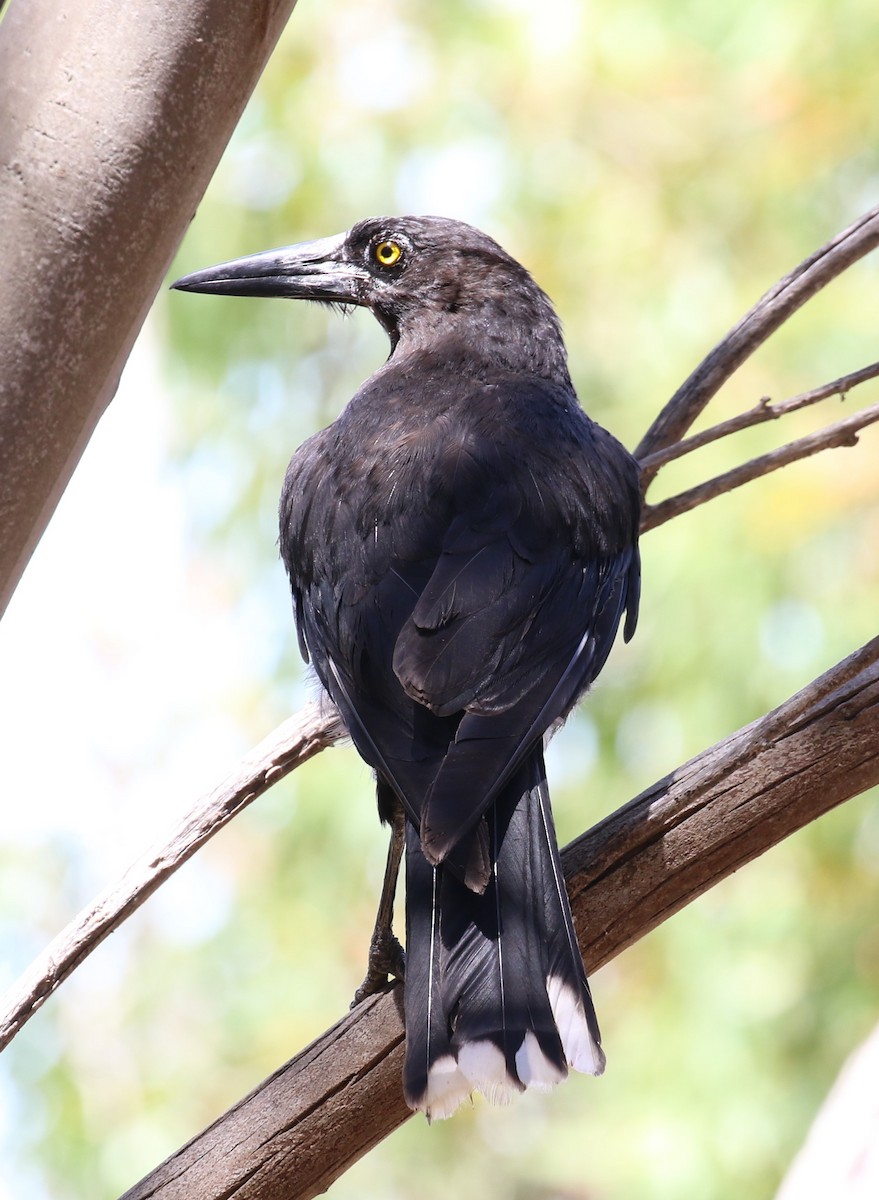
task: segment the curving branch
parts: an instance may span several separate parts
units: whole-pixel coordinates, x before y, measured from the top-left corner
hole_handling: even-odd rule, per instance
[[[563,861],[581,948],[590,973],[729,874],[816,817],[879,782],[879,636],[781,706],[673,772],[566,848]],[[306,1200],[325,1191],[349,1166],[408,1118],[400,1083],[403,1053],[402,988],[395,984],[382,994],[371,997],[125,1194],[122,1200],[266,1200],[270,1197]]]
[[[852,389],[879,376],[879,363],[874,363],[781,402],[772,403],[769,397],[764,397],[750,409],[684,440],[672,444],[641,459],[640,464],[643,472],[650,472],[652,477],[661,467],[721,438],[751,427],[776,419],[834,396],[844,399]]]
[[[634,452],[639,461],[680,440],[720,388],[769,336],[812,297],[853,264],[879,245],[879,206],[871,209],[773,286],[704,359],[675,393],[652,424]],[[645,490],[655,474],[655,468],[645,472],[644,483]]]

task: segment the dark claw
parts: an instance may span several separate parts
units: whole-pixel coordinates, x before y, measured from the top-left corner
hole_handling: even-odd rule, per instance
[[[356,991],[350,1008],[354,1008],[363,1000],[381,990],[387,985],[389,976],[401,980],[405,977],[405,953],[398,939],[389,929],[375,932],[371,942],[367,972],[363,981]]]

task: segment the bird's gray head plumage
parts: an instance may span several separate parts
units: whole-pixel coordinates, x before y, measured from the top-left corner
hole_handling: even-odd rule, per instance
[[[513,370],[522,370],[570,385],[559,322],[551,302],[526,269],[489,236],[463,222],[436,216],[371,217],[355,224],[347,233],[240,258],[186,276],[171,285],[180,290],[244,296],[276,296],[371,309],[390,337],[393,353],[458,342],[467,344],[467,362],[483,361]]]

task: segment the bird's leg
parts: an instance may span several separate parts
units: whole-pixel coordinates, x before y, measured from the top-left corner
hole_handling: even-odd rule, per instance
[[[385,985],[389,975],[403,979],[405,958],[403,949],[392,928],[393,911],[396,886],[403,851],[405,814],[398,803],[389,819],[391,835],[381,895],[369,952],[367,973],[362,983],[355,993],[352,1008]]]

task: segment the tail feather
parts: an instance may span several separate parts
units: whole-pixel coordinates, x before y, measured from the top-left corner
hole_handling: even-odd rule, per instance
[[[537,835],[545,849],[540,858],[543,869],[544,902],[542,911],[546,922],[545,943],[548,949],[546,972],[548,997],[568,1065],[580,1072],[601,1075],[605,1067],[605,1055],[601,1048],[601,1036],[577,939],[567,893],[542,761],[531,760],[533,794],[539,815]]]
[[[429,864],[422,853],[415,827],[407,821],[406,830],[406,936],[407,954],[405,990],[406,1052],[403,1076],[404,1095],[411,1107],[423,1107],[429,1116],[441,1118],[451,1115],[472,1090],[462,1075],[451,1047],[450,1032],[442,985],[442,956],[440,944],[440,892],[443,870]],[[428,1094],[428,1082],[430,1086],[430,1107],[418,1102]]]
[[[433,1118],[448,1117],[471,1092],[478,1089],[494,1102],[504,1103],[528,1086],[546,1091],[567,1076],[568,1067],[599,1075],[605,1066],[598,1027],[575,934],[562,874],[541,754],[538,747],[506,787],[487,816],[492,873],[484,894],[471,891],[446,866],[432,866],[423,855],[416,828],[407,826],[407,958],[405,1000],[407,1042],[404,1087],[407,1102]]]

